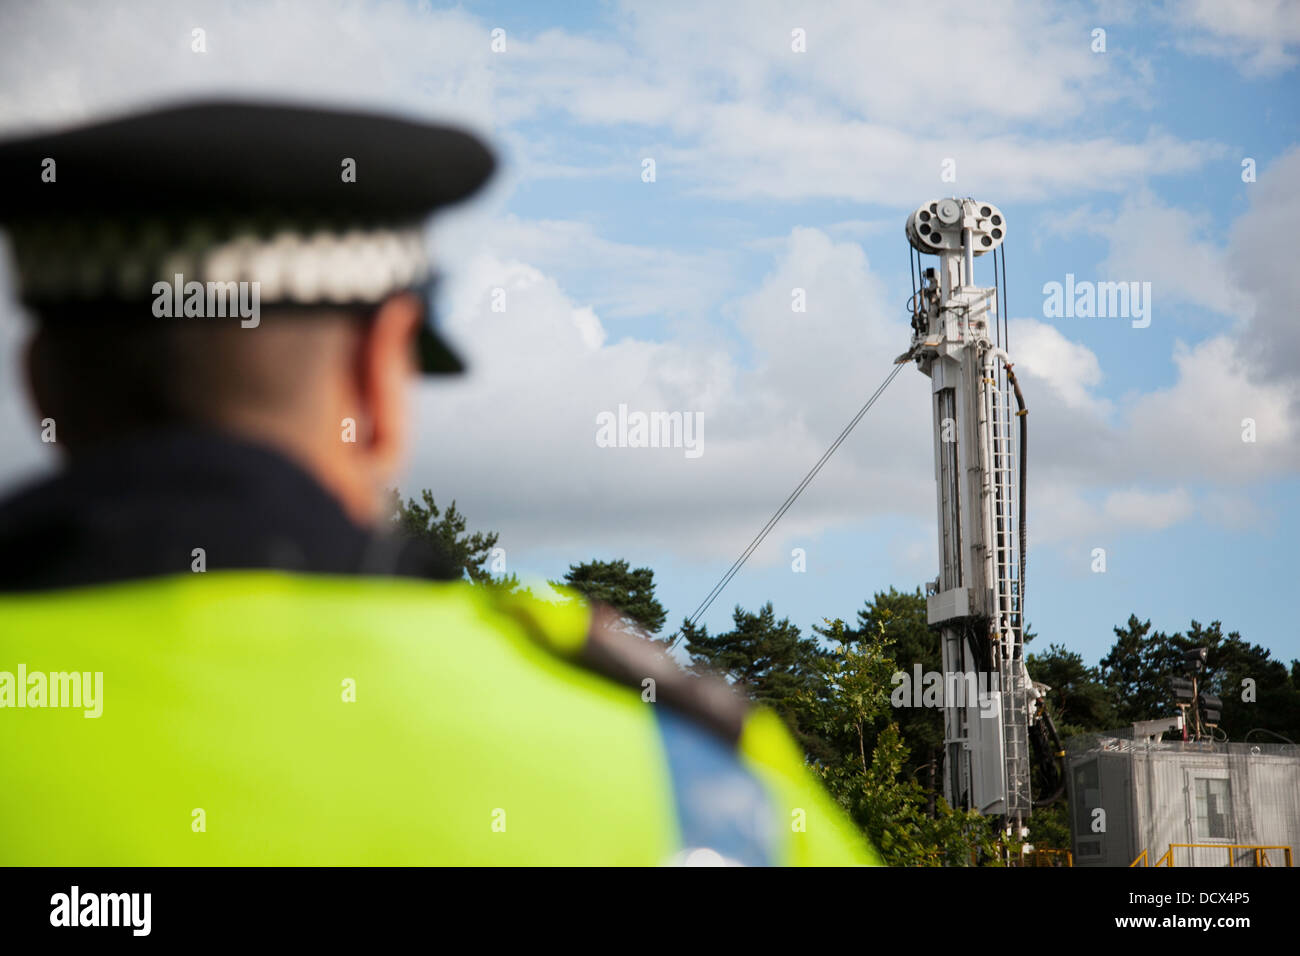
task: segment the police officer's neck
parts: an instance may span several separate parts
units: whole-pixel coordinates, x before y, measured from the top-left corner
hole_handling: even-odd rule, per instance
[[[409,440],[408,401],[414,385],[413,347],[422,314],[418,298],[403,294],[387,300],[368,321],[335,323],[319,330],[324,335],[309,374],[300,376],[291,398],[282,404],[235,399],[218,407],[218,425],[233,434],[274,448],[308,472],[338,503],[351,520],[361,527],[373,527],[384,518],[385,494],[405,458]]]
[[[232,413],[221,424],[222,430],[236,438],[262,445],[284,456],[306,472],[336,501],[352,522],[362,527],[372,527],[383,517],[383,493],[393,482],[385,469],[367,455],[363,444],[367,423],[348,422],[346,416],[340,416],[341,427],[323,418],[308,422],[264,416],[240,416]],[[352,428],[362,433],[355,436],[346,433]]]

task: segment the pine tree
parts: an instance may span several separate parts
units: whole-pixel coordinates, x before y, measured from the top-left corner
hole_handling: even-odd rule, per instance
[[[620,559],[612,561],[596,560],[570,565],[562,583],[572,588],[591,600],[609,605],[620,611],[632,626],[631,630],[638,630],[648,636],[656,635],[663,627],[667,613],[655,595],[654,571],[646,566],[631,570],[628,561]]]
[[[814,692],[820,679],[815,663],[827,655],[814,638],[805,636],[786,618],[776,620],[772,603],[768,602],[756,613],[751,613],[738,606],[733,610],[733,630],[710,636],[706,627],[683,624],[681,632],[692,668],[696,673],[714,672],[730,680],[741,693],[781,714],[796,733],[800,733],[798,717],[800,695]]]
[[[509,587],[517,586],[517,579],[513,576],[495,578],[487,563],[498,540],[498,533],[467,532],[467,519],[458,512],[454,499],[444,512],[439,509],[430,490],[422,490],[420,502],[412,498],[403,504],[397,489],[390,490],[389,512],[394,530],[398,534],[427,542],[472,581],[479,583],[489,583]]]
[[[1121,725],[1176,714],[1168,680],[1182,672],[1181,653],[1163,631],[1151,632],[1151,621],[1142,622],[1131,614],[1125,626],[1113,628],[1116,640],[1110,651],[1100,662],[1100,676],[1116,704],[1116,717]]]

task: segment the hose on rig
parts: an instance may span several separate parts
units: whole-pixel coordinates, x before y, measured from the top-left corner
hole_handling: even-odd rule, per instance
[[[1054,723],[1045,706],[1045,702],[1040,701],[1038,719],[1035,723],[1036,732],[1031,742],[1038,758],[1039,768],[1044,782],[1049,787],[1055,781],[1055,788],[1049,795],[1032,800],[1032,806],[1036,808],[1046,807],[1056,802],[1064,793],[1066,786],[1066,777],[1064,763],[1064,750]]]

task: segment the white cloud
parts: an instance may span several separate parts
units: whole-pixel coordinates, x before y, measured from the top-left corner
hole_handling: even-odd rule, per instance
[[[1054,327],[1027,318],[1010,322],[1013,353],[1029,410],[1030,519],[1036,541],[1076,540],[1104,531],[1162,528],[1194,518],[1237,528],[1251,525],[1258,515],[1244,495],[1257,484],[1300,472],[1300,427],[1291,411],[1296,384],[1261,379],[1254,364],[1241,355],[1241,341],[1219,335],[1192,346],[1177,341],[1172,357],[1177,377],[1168,387],[1120,396],[1106,393],[1099,361],[1089,348],[1066,338]],[[1245,418],[1254,421],[1253,441],[1243,441]]]
[[[818,230],[794,230],[772,271],[754,293],[732,305],[735,327],[755,356],[752,367],[741,367],[719,343],[650,342],[629,338],[597,345],[599,319],[535,267],[485,252],[471,259],[450,303],[446,326],[471,363],[473,374],[461,382],[430,386],[421,397],[422,435],[437,436],[419,447],[408,486],[454,489],[463,509],[500,531],[513,548],[578,545],[598,526],[604,546],[667,547],[698,555],[733,556],[808,470],[881,379],[907,340],[906,324],[885,307],[876,277],[858,246],[835,243]],[[785,519],[763,554],[784,555],[783,541],[863,516],[901,511],[927,515],[933,504],[923,476],[930,472],[928,393],[920,376],[903,374]],[[632,410],[701,412],[704,422],[704,455],[688,460],[681,449],[599,448],[595,444],[596,416],[621,404]],[[808,290],[809,312],[792,313],[790,290],[796,283]],[[489,290],[506,289],[507,312],[491,312]]]
[[[1222,226],[1208,214],[1197,214],[1162,203],[1149,192],[1144,190],[1125,199],[1116,215],[1097,225],[1094,231],[1108,239],[1109,253],[1101,266],[1104,278],[1116,281],[1152,282],[1152,321],[1169,321],[1170,313],[1160,313],[1171,304],[1187,304],[1210,309],[1226,316],[1240,315],[1249,302],[1229,277],[1220,242],[1216,242],[1209,236],[1223,237]]]
[[[943,137],[910,133],[888,125],[832,116],[784,113],[756,104],[717,106],[708,130],[697,144],[672,149],[660,160],[661,178],[680,168],[679,178],[701,193],[731,199],[779,199],[834,198],[899,206],[901,197],[928,196],[943,191],[937,187],[943,162],[954,159],[960,191],[1000,196],[1000,200],[1039,200],[1092,191],[1120,191],[1155,175],[1189,172],[1223,153],[1223,147],[1209,142],[1187,142],[1153,131],[1140,142],[1127,142],[1106,136],[1001,134],[954,131]]]
[[[1248,310],[1240,335],[1243,351],[1253,362],[1254,372],[1274,380],[1294,384],[1300,381],[1296,363],[1300,352],[1300,323],[1296,319],[1296,305],[1300,300],[1300,269],[1296,269],[1294,248],[1284,240],[1300,219],[1300,192],[1295,188],[1300,179],[1300,148],[1294,148],[1258,172],[1258,182],[1242,186],[1249,192],[1250,208],[1233,224],[1227,256],[1232,278],[1240,287],[1250,291],[1253,308]]]
[[[1144,473],[1176,474],[1212,482],[1243,483],[1295,472],[1300,466],[1300,429],[1289,409],[1294,397],[1292,386],[1262,379],[1239,353],[1237,343],[1221,335],[1191,348],[1179,342],[1173,354],[1179,377],[1172,386],[1143,395],[1134,401],[1128,416],[1133,448]],[[1243,419],[1255,421],[1256,441],[1243,442]]]
[[[1255,508],[1242,497],[1253,485],[1300,472],[1300,431],[1288,409],[1293,394],[1283,385],[1259,381],[1227,337],[1216,337],[1191,348],[1179,342],[1173,356],[1179,375],[1170,387],[1130,397],[1114,406],[1114,422],[1105,421],[1110,403],[1087,392],[1071,406],[1059,390],[1028,390],[1030,413],[1030,514],[1036,540],[1073,539],[1104,531],[1127,529],[1158,530],[1192,517],[1233,527],[1243,527],[1255,521]],[[1243,442],[1244,418],[1255,419],[1255,442]]]
[[[1096,236],[1106,240],[1108,251],[1097,267],[1096,274],[1076,268],[1076,280],[1151,282],[1151,320],[1160,324],[1185,322],[1185,311],[1170,306],[1188,305],[1236,318],[1249,309],[1251,301],[1231,275],[1225,254],[1226,226],[1206,213],[1198,213],[1167,204],[1143,186],[1123,197],[1114,212],[1098,212],[1089,205],[1079,207],[1047,220],[1046,231],[1074,243],[1080,235]]]
[[[1162,531],[1193,518],[1204,518],[1207,504],[1186,487],[1150,487],[1134,485],[1108,490],[1089,485],[1085,475],[1082,481],[1059,481],[1040,482],[1034,485],[1029,503],[1028,530],[1034,545],[1052,545],[1068,551],[1093,546],[1121,535]]]
[[[1185,142],[1153,129],[1136,142],[1117,139],[1089,119],[1089,110],[1130,96],[1142,102],[1149,82],[1121,56],[1098,57],[1089,51],[1089,23],[1071,11],[1022,1],[984,6],[956,0],[930,5],[924,18],[896,2],[837,2],[792,12],[775,0],[751,3],[743,16],[728,7],[669,2],[626,4],[588,35],[552,28],[533,35],[508,29],[506,53],[489,51],[490,24],[463,9],[435,10],[389,0],[355,3],[142,2],[113,18],[86,15],[89,5],[53,1],[9,10],[0,50],[0,127],[63,122],[148,101],[205,93],[233,93],[364,104],[452,118],[487,132],[545,118],[525,135],[505,134],[518,173],[528,177],[612,176],[635,169],[649,149],[663,175],[703,194],[734,198],[837,198],[897,205],[899,197],[930,194],[942,159],[957,159],[960,188],[1020,200],[1093,190],[1116,190],[1154,175],[1191,171],[1223,151],[1216,143]],[[989,51],[954,81],[948,44],[955,35],[969,49]],[[640,133],[605,137],[599,148],[573,149],[580,131],[592,127]],[[808,53],[792,53],[789,36],[795,27],[808,31]],[[206,29],[208,53],[190,52],[190,30]]]
[[[581,274],[594,306],[609,320],[631,317],[702,317],[713,310],[730,284],[735,267],[732,255],[718,249],[684,253],[666,245],[637,245],[612,241],[601,236],[591,223],[553,220],[523,220],[511,214],[491,221],[491,245],[503,256],[516,257],[555,275]]]
[[[1103,507],[1106,518],[1119,527],[1149,530],[1163,530],[1192,516],[1194,508],[1191,494],[1183,487],[1156,492],[1135,488],[1117,490],[1106,496]]]
[[[1184,33],[1177,46],[1187,52],[1231,59],[1246,76],[1272,76],[1293,68],[1297,62],[1296,48],[1300,43],[1300,7],[1291,0],[1233,0],[1229,4],[1218,0],[1182,0],[1167,6],[1168,19]]]
[[[254,4],[201,0],[185,3],[144,0],[108,14],[97,4],[49,0],[40,4],[6,5],[0,48],[0,127],[62,124],[155,101],[221,93],[360,105],[454,119],[481,129],[491,126],[495,97],[487,30],[477,18],[459,9],[432,11],[392,0],[359,3],[307,4],[285,0]],[[192,52],[192,29],[206,30],[206,53]]]
[[[777,0],[713,6],[680,0],[623,4],[629,25],[625,42],[642,54],[627,67],[655,82],[690,87],[694,100],[779,103],[789,116],[814,103],[828,104],[847,117],[868,118],[902,128],[934,132],[934,104],[942,103],[946,124],[971,130],[1006,121],[1039,120],[1060,124],[1085,111],[1087,102],[1110,101],[1131,94],[1130,75],[1090,53],[1088,23],[1071,10],[1018,0],[991,5],[944,0],[930,4],[922,18],[910,7],[885,0],[847,0],[793,8]],[[709,116],[689,113],[678,116],[680,126],[703,126]],[[805,31],[807,53],[792,51],[792,30]],[[955,42],[962,53],[973,53],[969,67],[961,69],[952,49]]]
[[[1009,338],[1015,341],[1014,358],[1018,374],[1039,381],[1054,391],[1067,409],[1098,408],[1104,412],[1109,405],[1090,393],[1103,380],[1100,364],[1095,354],[1084,346],[1069,340],[1055,327],[1030,319],[1014,319],[1009,322]]]
[[[1153,129],[1140,141],[1118,140],[1088,118],[1090,109],[1126,98],[1146,108],[1151,72],[1123,51],[1101,57],[1090,52],[1090,22],[1070,10],[1023,2],[977,5],[955,1],[930,4],[923,19],[903,4],[854,0],[792,10],[774,0],[746,4],[744,16],[730,8],[675,2],[626,3],[611,35],[578,39],[554,30],[524,42],[518,55],[499,60],[501,83],[509,89],[512,117],[560,109],[582,126],[631,124],[670,131],[651,151],[664,175],[698,193],[735,199],[837,198],[897,205],[900,195],[929,195],[943,159],[954,158],[962,190],[995,193],[1007,199],[1040,198],[1085,190],[1116,190],[1154,175],[1189,171],[1223,150],[1214,143],[1187,143]],[[958,36],[963,50],[986,51],[958,76],[948,45]],[[805,31],[808,52],[792,52],[791,32]],[[641,159],[629,142],[622,161],[628,169]]]

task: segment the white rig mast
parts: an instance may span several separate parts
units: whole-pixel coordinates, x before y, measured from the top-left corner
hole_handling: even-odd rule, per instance
[[[924,204],[907,217],[906,235],[917,253],[939,256],[939,268],[924,269],[910,305],[913,334],[910,348],[897,362],[913,361],[931,380],[938,511],[939,577],[927,586],[928,620],[942,631],[945,731],[944,794],[950,805],[1002,817],[1007,827],[1018,831],[1026,825],[1033,802],[1030,790],[1030,731],[1040,712],[1041,685],[1035,688],[1025,667],[1021,600],[1023,584],[1022,496],[1025,409],[1008,354],[999,346],[996,271],[994,289],[974,285],[973,259],[1002,246],[1006,221],[995,205],[949,197]]]

